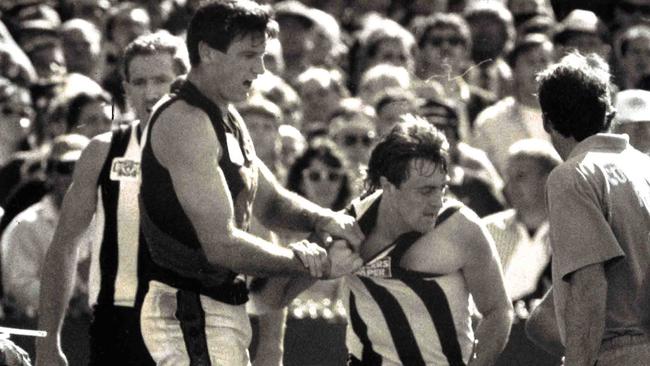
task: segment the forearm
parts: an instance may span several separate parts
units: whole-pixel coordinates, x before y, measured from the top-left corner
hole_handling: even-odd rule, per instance
[[[265,226],[272,230],[288,230],[300,232],[309,232],[314,231],[319,220],[332,214],[331,210],[323,208],[297,194],[283,188],[279,188],[274,193],[262,207],[258,217]]]
[[[267,281],[257,294],[261,302],[270,307],[275,309],[279,309],[286,306],[297,296],[316,282],[316,279],[305,277],[283,277],[277,276],[268,279]]]
[[[48,334],[47,340],[60,342],[59,341],[62,326],[68,304],[72,294],[76,273],[77,252],[75,248],[65,248],[69,250],[63,250],[63,248],[51,248],[46,256],[42,272],[39,308],[39,329],[47,330]]]
[[[507,307],[494,310],[486,314],[483,314],[483,318],[479,324],[475,335],[478,342],[476,350],[476,358],[470,361],[470,366],[481,365],[493,365],[498,357],[505,347],[508,339],[513,319],[513,312],[511,307]]]
[[[566,328],[566,345],[565,366],[594,365],[603,337],[605,325],[607,286],[607,282],[594,280],[586,281],[573,278],[571,287],[565,310]]]
[[[285,308],[262,314],[258,316],[259,334],[255,358],[253,361],[253,366],[277,366],[282,365],[284,346],[285,323],[287,314],[286,308]]]
[[[275,244],[236,228],[231,228],[227,236],[211,236],[215,239],[204,242],[204,251],[210,263],[231,269],[235,272],[261,277],[282,276],[309,276],[309,269],[304,266],[298,257],[294,255],[292,250]]]

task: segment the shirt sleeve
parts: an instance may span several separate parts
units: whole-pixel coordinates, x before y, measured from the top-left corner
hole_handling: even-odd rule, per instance
[[[624,256],[623,252],[606,218],[605,211],[602,205],[606,184],[605,177],[596,170],[582,170],[575,166],[559,166],[549,177],[547,185],[547,196],[550,226],[549,233],[554,259],[555,272],[566,282],[568,276],[579,269],[592,264],[603,263]]]
[[[25,312],[34,311],[38,308],[40,284],[40,272],[43,260],[42,249],[42,245],[34,235],[35,227],[26,221],[14,221],[7,229],[2,238],[3,257],[2,261],[3,283],[4,289],[7,294],[13,297],[20,309]]]

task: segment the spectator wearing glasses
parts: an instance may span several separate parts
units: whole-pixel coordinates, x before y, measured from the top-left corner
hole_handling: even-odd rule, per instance
[[[342,101],[337,112],[335,112],[330,122],[328,134],[344,153],[350,165],[350,170],[353,176],[353,183],[355,186],[359,183],[369,159],[371,150],[374,145],[377,136],[376,127],[376,117],[374,109],[357,98],[349,98]]]
[[[415,27],[418,45],[417,66],[417,74],[420,79],[428,81],[435,81],[441,84],[444,90],[444,97],[452,102],[460,113],[459,120],[460,139],[467,142],[473,128],[472,122],[478,113],[496,100],[495,96],[491,93],[466,83],[464,76],[471,65],[470,54],[472,47],[471,33],[467,23],[459,14],[436,14],[420,21]]]
[[[374,100],[373,106],[376,112],[377,118],[377,133],[380,136],[389,131],[393,125],[401,120],[401,116],[405,114],[414,114],[416,111],[418,100],[414,93],[407,89],[403,89],[398,87],[390,88],[378,93]]]
[[[45,257],[56,227],[62,200],[71,182],[75,163],[88,141],[86,137],[79,135],[63,135],[54,140],[46,164],[47,182],[51,190],[38,202],[16,216],[9,225],[2,236],[2,266],[5,295],[15,302],[19,312],[33,318],[38,312],[40,285],[40,276]],[[76,284],[72,301],[82,309],[87,309],[87,299],[79,299],[87,294],[87,262],[90,246],[90,236],[87,231],[80,247],[79,266],[79,279]]]
[[[505,60],[507,54],[512,48],[516,37],[512,14],[500,1],[482,1],[475,2],[468,6],[463,15],[469,25],[472,37],[471,59],[476,66],[468,70],[467,79],[469,83],[491,92],[499,99],[511,94],[512,90],[512,70]]]

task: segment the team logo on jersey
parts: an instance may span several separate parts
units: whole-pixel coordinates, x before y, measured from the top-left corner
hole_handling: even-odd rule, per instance
[[[114,181],[135,181],[139,179],[140,173],[140,162],[126,158],[114,158],[112,162],[110,174],[110,179]]]
[[[362,276],[369,277],[388,278],[392,278],[391,263],[391,257],[386,257],[382,258],[365,265],[358,271],[356,273],[357,275]]]

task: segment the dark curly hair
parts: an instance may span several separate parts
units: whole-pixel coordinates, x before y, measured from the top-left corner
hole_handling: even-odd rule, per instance
[[[449,155],[449,145],[444,134],[422,117],[411,115],[405,115],[380,141],[372,151],[368,167],[366,182],[366,196],[380,188],[380,177],[384,177],[390,182],[398,187],[409,178],[409,163],[414,159],[427,159],[447,171]]]
[[[330,208],[334,210],[340,210],[346,207],[352,197],[352,184],[350,175],[346,172],[346,164],[344,155],[333,141],[325,138],[319,138],[314,140],[301,156],[297,158],[290,168],[288,173],[287,182],[287,188],[292,191],[297,193],[304,197],[306,194],[302,188],[303,184],[303,172],[311,166],[312,161],[317,160],[332,168],[341,168],[344,172],[341,181],[341,186],[338,194],[334,202]]]

